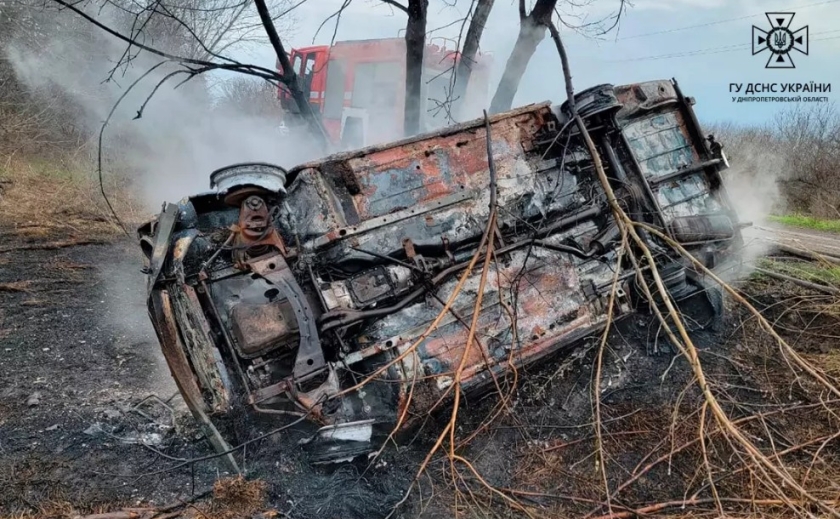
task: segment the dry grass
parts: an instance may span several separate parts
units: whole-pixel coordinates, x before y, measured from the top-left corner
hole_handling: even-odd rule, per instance
[[[224,478],[216,481],[213,488],[213,499],[208,503],[196,507],[206,516],[221,519],[232,519],[251,516],[264,509],[267,484],[261,480],[248,480],[241,476],[232,478]]]
[[[26,242],[38,242],[54,239],[106,239],[122,232],[113,220],[100,193],[95,170],[90,164],[76,159],[53,163],[10,157],[0,157],[0,178],[3,182],[3,189],[0,193],[0,216],[6,225],[11,225],[15,235]],[[118,214],[123,221],[134,223],[146,217],[136,199],[127,192],[117,179],[109,178],[105,187]]]
[[[37,513],[23,513],[15,515],[7,516],[8,519],[72,519],[79,514],[70,502],[58,500],[44,502]]]
[[[816,262],[800,261],[777,261],[770,259],[763,259],[758,262],[759,266],[806,281],[814,282],[829,285],[840,285],[840,266],[829,264],[821,264]]]
[[[81,270],[85,270],[94,268],[94,265],[75,262],[67,258],[62,258],[56,257],[51,260],[48,265],[48,268],[66,272],[73,272]]]
[[[80,507],[74,506],[71,502],[61,499],[53,499],[40,504],[38,510],[34,512],[24,512],[9,516],[0,515],[0,519],[78,519],[90,514],[106,514],[111,512],[116,509],[120,509],[123,505],[100,505]]]
[[[0,292],[30,292],[31,286],[33,282],[30,280],[26,280],[24,281],[18,281],[14,282],[0,283]]]
[[[37,511],[5,516],[0,514],[0,519],[82,519],[94,517],[98,514],[104,514],[115,519],[120,518],[152,519],[165,517],[172,519],[176,517],[195,519],[238,519],[259,516],[267,518],[274,517],[278,514],[271,510],[266,510],[265,502],[266,496],[266,483],[261,480],[247,480],[241,476],[231,478],[222,478],[215,482],[211,498],[206,501],[196,503],[180,502],[160,508],[152,507],[126,508],[124,504],[105,504],[82,506],[77,506],[70,502],[60,499],[54,499],[41,503]]]
[[[840,378],[840,348],[835,351],[823,354],[815,354],[807,356],[813,363],[821,366],[826,373],[833,377]]]
[[[47,305],[51,302],[50,301],[45,299],[29,299],[20,303],[23,306],[43,306]]]

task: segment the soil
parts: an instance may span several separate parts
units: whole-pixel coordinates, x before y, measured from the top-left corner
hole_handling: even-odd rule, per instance
[[[206,492],[218,477],[229,475],[224,464],[214,459],[188,465],[179,460],[210,456],[214,452],[200,434],[179,395],[163,359],[145,308],[145,279],[140,270],[139,248],[127,239],[104,245],[88,245],[52,250],[31,250],[0,255],[0,465],[0,514],[37,510],[48,501],[68,501],[80,510],[93,510],[103,504],[111,507],[167,504]],[[401,497],[411,478],[396,460],[403,455],[393,453],[364,475],[365,466],[347,465],[320,469],[309,464],[297,441],[313,434],[312,427],[303,426],[254,445],[239,460],[248,476],[267,480],[271,504],[298,517],[383,517]],[[237,428],[253,438],[278,423],[239,423]],[[8,226],[0,232],[0,247],[21,245],[24,241]],[[39,237],[38,241],[49,243],[55,237]]]
[[[212,449],[199,434],[170,377],[146,313],[144,281],[138,247],[127,239],[106,244],[0,253],[0,489],[0,515],[37,511],[50,501],[68,501],[79,511],[176,502],[207,491],[228,469],[216,458],[188,464],[183,461],[212,455]],[[435,459],[396,517],[452,517],[454,505],[477,516],[517,514],[503,500],[487,491],[476,472],[491,486],[517,490],[522,503],[550,516],[586,513],[603,500],[603,481],[598,468],[592,421],[592,377],[598,341],[590,341],[517,375],[519,389],[493,421],[486,420],[498,410],[498,394],[467,401],[460,413],[458,438],[482,429],[462,452],[477,472],[464,465],[454,483],[446,462]],[[660,454],[663,438],[676,445],[696,434],[700,397],[687,363],[677,356],[650,317],[638,316],[625,319],[613,330],[604,355],[600,397],[605,454],[609,465],[608,485],[615,490],[650,453]],[[250,445],[238,459],[248,476],[267,482],[268,506],[291,518],[384,518],[401,499],[449,413],[444,411],[398,448],[389,447],[375,463],[358,462],[329,467],[313,466],[298,442],[312,433],[313,427],[304,424]],[[764,407],[816,401],[807,382],[792,384],[772,344],[758,334],[745,312],[733,307],[719,327],[694,330],[695,342],[729,412],[745,417]],[[697,449],[687,449],[640,478],[615,502],[635,505],[656,500],[679,499],[689,490],[702,487],[703,477],[691,472],[698,464]],[[747,288],[773,318],[789,319],[790,306],[778,303],[802,295],[799,289],[762,279]],[[802,335],[807,316],[797,314],[783,332],[807,353],[830,354],[819,334]],[[243,419],[235,427],[245,437],[255,437],[284,421]],[[55,236],[39,237],[31,243],[9,227],[0,228],[0,249],[55,240]],[[824,315],[819,319],[820,334],[840,334],[838,318]],[[783,435],[786,442],[801,441],[795,427],[801,417],[791,410],[783,422],[793,427]],[[742,480],[721,478],[720,489],[739,488]],[[809,421],[806,429],[815,434],[823,430],[825,423]],[[722,441],[716,446],[724,460],[727,446]]]

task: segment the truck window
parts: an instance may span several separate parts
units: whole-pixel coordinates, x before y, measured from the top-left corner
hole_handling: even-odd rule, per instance
[[[315,70],[315,66],[317,55],[317,53],[313,52],[307,54],[302,75],[302,89],[304,94],[310,101],[314,108],[318,108],[318,92],[315,92],[315,98],[312,94],[312,84]]]
[[[345,62],[342,60],[329,60],[328,64],[323,116],[329,119],[341,119],[343,108],[345,81]]]
[[[311,78],[313,74],[315,66],[315,62],[317,57],[317,53],[313,52],[308,54],[306,59],[306,63],[303,72],[304,77]]]

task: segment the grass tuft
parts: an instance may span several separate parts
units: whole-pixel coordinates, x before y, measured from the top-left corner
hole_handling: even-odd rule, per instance
[[[214,517],[222,519],[230,519],[242,517],[249,517],[264,509],[267,484],[262,480],[248,480],[241,476],[219,479],[213,485],[213,499],[208,510]]]
[[[798,214],[783,215],[782,216],[772,215],[768,217],[769,220],[789,226],[805,228],[822,231],[840,233],[840,220],[821,219],[809,216]]]

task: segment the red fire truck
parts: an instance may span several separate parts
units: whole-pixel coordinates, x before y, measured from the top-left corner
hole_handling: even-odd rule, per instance
[[[405,40],[400,38],[336,42],[333,46],[314,46],[290,50],[290,61],[299,78],[304,93],[314,110],[321,115],[326,129],[334,143],[346,150],[402,137],[405,90]],[[451,70],[461,57],[459,52],[447,48],[445,39],[443,45],[428,42],[424,55],[422,98],[425,102],[422,124],[422,130],[433,130],[452,122],[440,104],[451,90]],[[479,54],[472,66],[472,71],[461,113],[472,116],[470,106],[483,108],[487,102],[490,59],[489,54]],[[297,111],[288,91],[281,87],[278,95],[286,111]]]

